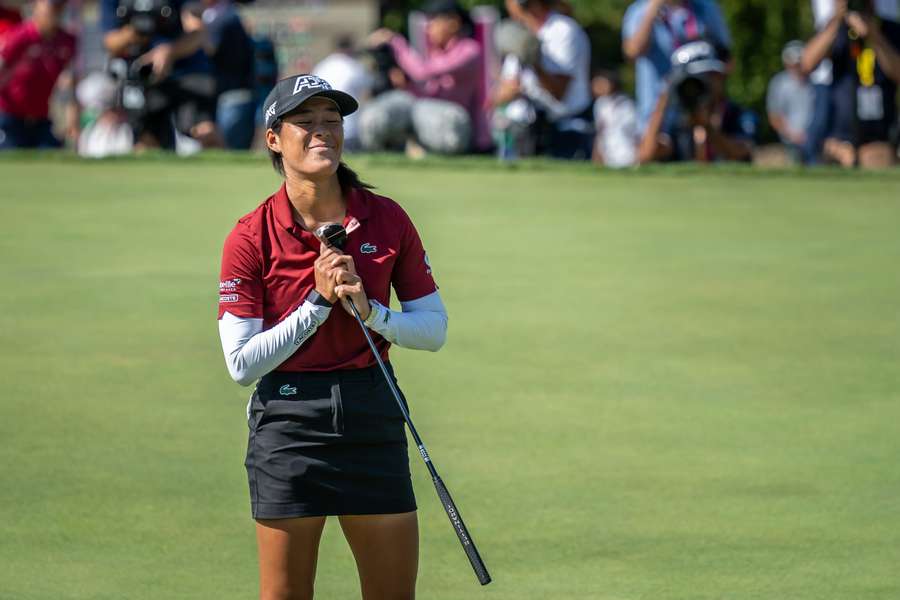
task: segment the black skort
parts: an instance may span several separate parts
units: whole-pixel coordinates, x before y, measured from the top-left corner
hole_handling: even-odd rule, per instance
[[[411,482],[404,422],[401,412],[377,364],[369,368],[323,372],[272,372],[260,380],[251,400],[249,422],[250,430],[246,460],[253,518],[270,519],[330,515],[402,513],[417,510]]]

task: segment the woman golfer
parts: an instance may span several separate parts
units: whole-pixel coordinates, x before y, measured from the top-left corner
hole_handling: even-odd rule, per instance
[[[406,213],[393,200],[374,194],[342,161],[343,117],[357,110],[357,101],[316,76],[302,75],[280,80],[265,101],[266,142],[275,169],[285,177],[283,186],[254,210],[239,220],[224,244],[220,284],[219,329],[226,362],[232,379],[245,386],[259,379],[248,407],[249,439],[246,460],[253,516],[256,521],[262,600],[312,598],[318,547],[326,516],[336,515],[356,560],[364,599],[414,598],[418,556],[418,532],[415,500],[411,484],[403,417],[355,319],[336,302],[354,302],[386,362],[390,345],[437,351],[445,341],[447,317],[418,234]],[[344,252],[320,243],[314,232],[326,223],[342,223],[349,233]],[[401,304],[402,312],[388,309],[391,286]]]

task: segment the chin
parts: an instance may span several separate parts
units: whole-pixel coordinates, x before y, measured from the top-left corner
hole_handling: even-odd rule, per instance
[[[332,157],[321,157],[314,159],[307,160],[300,171],[305,175],[314,178],[328,177],[335,174],[340,164],[340,156]]]

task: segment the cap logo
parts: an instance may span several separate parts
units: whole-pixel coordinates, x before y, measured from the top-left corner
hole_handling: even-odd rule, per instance
[[[324,80],[318,77],[309,75],[299,76],[295,81],[293,92],[294,95],[306,89],[317,89],[332,90],[331,86]]]
[[[706,42],[701,41],[697,41],[685,45],[678,49],[675,55],[675,60],[681,64],[686,64],[695,60],[714,56],[715,52],[712,46]]]
[[[275,116],[276,107],[277,103],[277,100],[272,102],[272,103],[267,109],[265,113],[265,117],[267,121]]]

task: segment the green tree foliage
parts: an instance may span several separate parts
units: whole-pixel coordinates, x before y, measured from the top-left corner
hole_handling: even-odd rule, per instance
[[[780,56],[783,45],[793,39],[807,40],[812,34],[812,21],[810,0],[719,0],[732,33],[734,70],[729,82],[729,91],[737,102],[753,108],[763,117],[766,89],[769,79],[782,68]],[[566,0],[571,7],[576,19],[584,26],[592,41],[593,67],[618,68],[627,86],[633,81],[633,68],[624,61],[621,51],[621,21],[631,0]],[[389,0],[382,5],[385,22],[399,26],[404,20],[406,12],[423,4],[423,0]],[[503,0],[460,0],[467,7],[489,4],[502,8]]]

